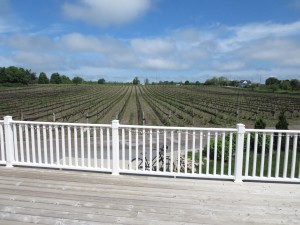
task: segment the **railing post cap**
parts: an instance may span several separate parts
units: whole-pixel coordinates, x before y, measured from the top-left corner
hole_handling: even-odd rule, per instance
[[[4,116],[4,124],[7,124],[12,121],[12,116]]]
[[[236,127],[239,133],[240,132],[245,132],[245,125],[241,123],[240,123],[236,125]]]
[[[119,124],[119,120],[113,120],[112,123],[112,128],[118,128]]]

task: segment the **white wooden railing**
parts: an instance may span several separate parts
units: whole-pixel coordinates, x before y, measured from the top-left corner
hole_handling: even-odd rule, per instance
[[[237,182],[248,180],[300,182],[300,151],[299,130],[265,130],[245,129],[244,124],[237,124],[236,128],[203,128],[121,125],[116,119],[110,124],[50,123],[46,122],[14,121],[11,116],[6,116],[0,123],[0,164],[10,167],[15,166],[47,167],[53,168],[83,170],[107,172],[117,175],[121,173],[159,175],[166,176],[223,179],[233,180]]]

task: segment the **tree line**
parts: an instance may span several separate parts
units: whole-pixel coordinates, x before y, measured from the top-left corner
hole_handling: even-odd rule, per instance
[[[20,84],[24,85],[35,84],[76,84],[87,83],[96,84],[94,83],[103,84],[131,84],[138,85],[141,83],[139,77],[135,76],[132,82],[125,83],[121,82],[108,82],[102,78],[97,81],[85,81],[81,76],[76,76],[71,79],[67,75],[62,75],[56,72],[51,74],[50,78],[48,78],[45,72],[41,72],[38,77],[34,71],[33,73],[30,69],[26,69],[19,67],[11,66],[6,68],[4,67],[0,67],[0,84]],[[152,82],[151,84],[167,85],[206,85],[219,86],[246,87],[258,90],[268,89],[274,92],[278,90],[287,90],[285,91],[295,90],[300,91],[300,82],[298,79],[284,80],[280,80],[274,77],[270,77],[266,79],[264,85],[261,84],[248,82],[246,85],[241,85],[241,81],[237,80],[230,80],[224,76],[219,77],[213,77],[207,80],[203,83],[198,82],[200,81],[192,82],[187,80],[183,82],[166,81]],[[145,86],[151,83],[147,77],[144,82]]]
[[[284,80],[280,80],[274,77],[268,77],[270,78],[266,79],[265,84],[268,88],[274,91],[281,89],[282,90],[300,90],[300,81],[298,79]]]
[[[65,75],[62,75],[58,73],[52,73],[49,79],[46,74],[42,71],[37,77],[36,73],[30,70],[19,67],[11,66],[6,68],[4,67],[0,67],[0,84],[23,84],[21,85],[37,84],[79,84],[84,82],[84,79],[78,76],[77,76],[72,79]]]

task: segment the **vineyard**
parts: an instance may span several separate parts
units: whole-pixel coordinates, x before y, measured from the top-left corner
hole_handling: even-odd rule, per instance
[[[300,125],[300,95],[264,93],[255,92],[246,89],[204,86],[196,86],[148,85],[144,86],[140,85],[31,85],[33,86],[0,89],[0,118],[6,115],[11,115],[15,120],[42,121],[97,123],[109,123],[114,119],[119,119],[122,124],[156,125],[175,126],[220,127],[233,127],[237,123],[243,123],[250,127],[254,125],[256,118],[262,118],[267,122],[267,126],[274,126],[281,111],[285,111],[290,124]]]

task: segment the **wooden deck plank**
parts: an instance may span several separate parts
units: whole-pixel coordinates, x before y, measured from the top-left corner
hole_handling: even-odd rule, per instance
[[[249,183],[235,183],[228,181],[219,181],[137,176],[129,176],[125,175],[115,176],[108,174],[26,168],[10,168],[0,167],[0,221],[7,221],[8,225],[12,221],[16,221],[30,223],[53,224],[65,222],[61,224],[97,224],[101,223],[110,224],[300,224],[300,190],[297,184]]]

